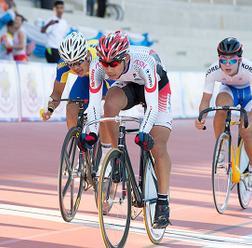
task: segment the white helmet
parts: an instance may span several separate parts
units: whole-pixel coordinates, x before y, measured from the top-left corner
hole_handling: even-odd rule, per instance
[[[72,32],[71,34],[70,34],[66,37],[64,39],[61,43],[58,50],[59,52],[60,57],[67,63],[67,62],[71,62],[70,63],[81,59],[85,59],[86,56],[88,52],[88,45],[87,41],[81,33]]]

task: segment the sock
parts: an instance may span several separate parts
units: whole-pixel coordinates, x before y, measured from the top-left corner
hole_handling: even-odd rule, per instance
[[[157,205],[168,205],[168,194],[162,194],[158,193]]]
[[[252,173],[252,165],[250,163],[249,166],[249,172]]]
[[[101,143],[102,149],[102,156],[101,161],[103,161],[106,155],[109,151],[110,150],[113,148],[112,145],[113,144],[107,144]]]

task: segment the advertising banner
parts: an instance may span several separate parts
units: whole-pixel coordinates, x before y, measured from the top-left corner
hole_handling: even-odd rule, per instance
[[[21,62],[17,63],[19,74],[20,84],[21,108],[21,112],[22,120],[27,121],[36,121],[41,120],[39,112],[44,103],[45,87],[44,86],[45,84],[43,78],[43,73],[42,69],[41,64],[37,63],[30,63]]]
[[[49,64],[33,63],[8,61],[0,60],[0,67],[0,121],[42,121],[39,114],[41,109],[44,108],[53,90],[56,73],[56,64]],[[172,95],[171,100],[171,105],[173,118],[196,118],[198,115],[199,107],[203,93],[203,90],[205,78],[205,73],[201,72],[175,72],[177,71],[168,73]],[[50,121],[59,121],[66,120],[66,102],[61,102],[53,114]],[[70,73],[61,98],[68,98],[72,86],[77,78],[77,76]],[[143,109],[141,105],[139,105],[127,111],[121,111],[120,115],[143,116]],[[214,106],[216,97],[220,83],[216,82],[214,91],[210,106]]]
[[[0,121],[19,121],[21,118],[19,106],[20,105],[19,88],[18,75],[16,65],[17,64],[13,61],[8,61],[0,60]]]

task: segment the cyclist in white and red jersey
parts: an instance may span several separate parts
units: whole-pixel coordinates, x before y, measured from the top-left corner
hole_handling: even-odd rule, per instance
[[[216,100],[216,106],[222,106],[226,105],[231,106],[236,106],[239,104],[248,112],[249,122],[252,122],[252,116],[251,112],[252,104],[251,90],[252,78],[252,62],[247,59],[242,58],[243,48],[242,44],[237,39],[232,37],[228,37],[219,43],[217,50],[219,56],[219,60],[212,64],[206,73],[205,84],[203,95],[199,109],[199,113],[204,109],[209,107],[210,101],[213,93],[215,81],[221,82],[220,88]],[[242,122],[240,126],[240,134],[244,141],[245,148],[250,160],[249,172],[250,170],[248,186],[252,188],[252,128],[251,124],[245,129]],[[216,111],[214,119],[214,126],[216,140],[220,133],[224,131],[226,112],[224,111]],[[203,129],[206,119],[206,115],[204,115],[200,124],[198,120],[195,120],[195,126],[199,129]],[[220,162],[224,159],[224,153],[221,153],[219,158]]]
[[[102,94],[102,83],[104,79],[108,78],[116,81],[107,92],[104,108],[104,116],[109,117],[119,115],[120,110],[127,110],[140,103],[145,103],[147,107],[143,119],[139,132],[134,141],[141,147],[148,150],[152,149],[152,153],[155,160],[155,168],[158,180],[158,197],[154,222],[154,228],[164,228],[170,223],[169,218],[169,204],[168,199],[169,180],[171,165],[170,159],[167,150],[167,143],[170,135],[172,118],[170,106],[170,101],[171,93],[167,73],[159,57],[154,51],[147,47],[129,46],[129,41],[128,37],[125,33],[117,32],[102,36],[99,40],[96,50],[98,57],[91,62],[90,69],[90,100],[88,112],[88,117],[89,121],[100,118],[100,105]],[[107,122],[107,129],[111,139],[113,147],[117,147],[118,125],[112,122]],[[90,127],[90,134],[83,138],[83,144],[88,143],[97,136],[99,125],[94,125]],[[121,171],[117,168],[116,172],[111,176],[116,183],[121,180]]]

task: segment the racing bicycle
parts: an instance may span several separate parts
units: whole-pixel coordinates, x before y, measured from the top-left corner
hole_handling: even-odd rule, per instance
[[[84,124],[87,122],[87,117],[83,110],[85,110],[84,106],[87,101],[79,98],[75,99],[64,99],[52,100],[55,101],[63,101],[72,102],[79,105],[79,109],[76,127],[71,128],[66,135],[61,151],[60,162],[58,173],[58,191],[60,212],[65,221],[70,222],[74,217],[77,212],[80,203],[83,190],[86,191],[92,187],[94,191],[95,201],[97,198],[98,177],[96,175],[101,157],[102,152],[101,147],[100,138],[91,149],[80,150],[78,145],[79,141],[79,135],[81,135]]]
[[[249,163],[249,159],[247,155],[244,147],[244,143],[238,130],[238,140],[237,145],[236,156],[235,157],[230,128],[233,125],[241,125],[241,120],[242,112],[244,115],[244,127],[247,128],[248,126],[248,116],[246,110],[240,107],[222,106],[217,106],[215,107],[211,107],[204,110],[199,114],[198,121],[200,122],[204,114],[212,111],[216,111],[223,110],[227,112],[225,123],[225,130],[221,133],[217,139],[213,155],[212,168],[212,190],[214,202],[215,207],[218,213],[223,213],[226,209],[230,193],[230,192],[234,187],[237,184],[239,202],[241,207],[244,209],[248,207],[251,197],[251,192],[248,187]],[[240,117],[239,121],[231,121],[231,111],[240,111]]]
[[[150,151],[141,150],[140,155],[139,175],[138,184],[135,176],[126,145],[125,137],[127,133],[137,132],[139,129],[126,130],[126,122],[129,121],[142,122],[139,118],[123,116],[117,116],[115,117],[111,117],[103,118],[89,122],[84,126],[83,131],[85,134],[87,126],[103,121],[114,121],[119,122],[118,147],[110,150],[104,159],[99,180],[98,193],[98,207],[99,221],[102,237],[106,247],[114,248],[117,247],[124,247],[128,236],[131,219],[135,220],[141,212],[142,209],[145,226],[149,239],[155,244],[159,243],[162,239],[166,229],[153,229],[153,224],[156,204],[158,191],[158,184],[156,175],[154,169],[154,160]],[[119,168],[120,174],[121,176],[119,181],[115,181],[113,177],[115,168]],[[140,212],[133,211],[138,208]]]

